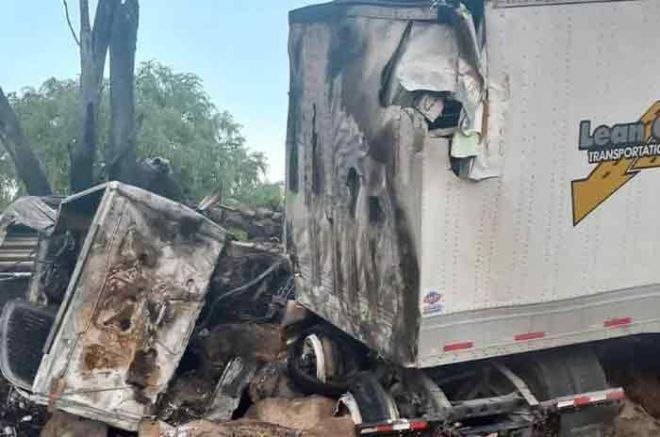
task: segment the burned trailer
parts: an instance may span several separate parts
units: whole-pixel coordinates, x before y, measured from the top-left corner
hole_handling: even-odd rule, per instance
[[[395,382],[372,378],[350,393],[360,398],[382,399],[361,408],[359,399],[346,400],[363,423],[427,417],[442,423],[464,423],[464,434],[499,431],[482,417],[528,417],[530,423],[561,408],[620,398],[623,391],[609,388],[593,347],[606,340],[660,332],[660,272],[653,264],[659,241],[656,224],[659,212],[653,171],[660,156],[660,139],[653,130],[660,117],[660,84],[654,78],[660,62],[649,42],[660,40],[660,3],[655,1],[453,0],[427,1],[339,0],[290,13],[290,102],[287,143],[286,244],[298,276],[297,299],[305,307],[397,367]],[[297,351],[315,356],[317,382],[326,382],[329,337],[320,333],[308,335]],[[564,414],[561,430],[566,435],[591,422],[580,415]],[[624,126],[644,126],[627,135]]]
[[[141,189],[116,182],[112,182],[69,197],[62,202],[56,223],[40,262],[43,268],[31,286],[41,291],[43,305],[37,306],[22,302],[12,302],[5,307],[2,317],[0,367],[4,376],[23,394],[32,400],[80,416],[101,421],[125,430],[137,430],[140,421],[154,414],[158,396],[165,391],[185,350],[204,302],[209,282],[227,237],[222,228],[189,208]]]

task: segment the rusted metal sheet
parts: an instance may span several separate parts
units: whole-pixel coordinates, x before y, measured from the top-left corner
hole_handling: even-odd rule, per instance
[[[32,390],[38,399],[70,413],[106,422],[123,429],[135,430],[143,417],[149,414],[159,394],[165,389],[183,354],[204,300],[210,278],[226,238],[223,229],[188,208],[140,189],[113,182],[69,198],[62,205],[55,233],[65,231],[82,236],[80,252]]]

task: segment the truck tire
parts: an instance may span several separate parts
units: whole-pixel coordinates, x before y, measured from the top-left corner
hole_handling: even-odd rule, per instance
[[[608,384],[603,370],[596,355],[591,348],[583,347],[577,347],[537,353],[519,372],[533,392],[541,401],[569,395],[601,390],[608,388]],[[617,406],[596,406],[580,411],[565,413],[561,415],[559,425],[559,437],[565,437],[604,437],[617,411]]]
[[[288,367],[290,375],[299,390],[308,395],[316,394],[332,397],[338,397],[348,391],[350,381],[360,369],[361,365],[359,358],[362,354],[352,343],[341,334],[324,325],[315,325],[303,331],[297,340],[288,349]],[[319,358],[328,363],[328,368],[332,369],[326,377],[319,378],[317,369],[308,369],[309,365],[301,361],[307,343],[310,338],[314,338],[316,342],[320,342],[323,346],[314,349],[315,353],[324,355],[322,357],[316,358],[312,361],[319,362]]]
[[[364,372],[359,374],[351,381],[349,391],[355,400],[358,406],[360,415],[363,423],[379,423],[399,419],[399,414],[396,405],[392,399],[372,372]]]

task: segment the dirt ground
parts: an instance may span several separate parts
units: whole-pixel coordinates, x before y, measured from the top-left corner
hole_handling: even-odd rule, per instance
[[[632,340],[621,340],[602,348],[601,355],[601,360],[611,385],[623,387],[628,398],[615,421],[614,431],[615,437],[643,437],[660,436],[660,359],[660,336],[653,336],[649,335]]]
[[[615,421],[614,428],[614,437],[651,437],[660,436],[660,422],[645,411],[643,407],[630,401],[626,401],[619,415]]]

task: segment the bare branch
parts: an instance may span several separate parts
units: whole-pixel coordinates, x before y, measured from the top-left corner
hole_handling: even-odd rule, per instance
[[[68,5],[67,0],[63,0],[63,4],[64,6],[67,23],[72,35],[74,40],[78,46],[79,47],[81,46],[80,41],[75,31],[71,22]]]

